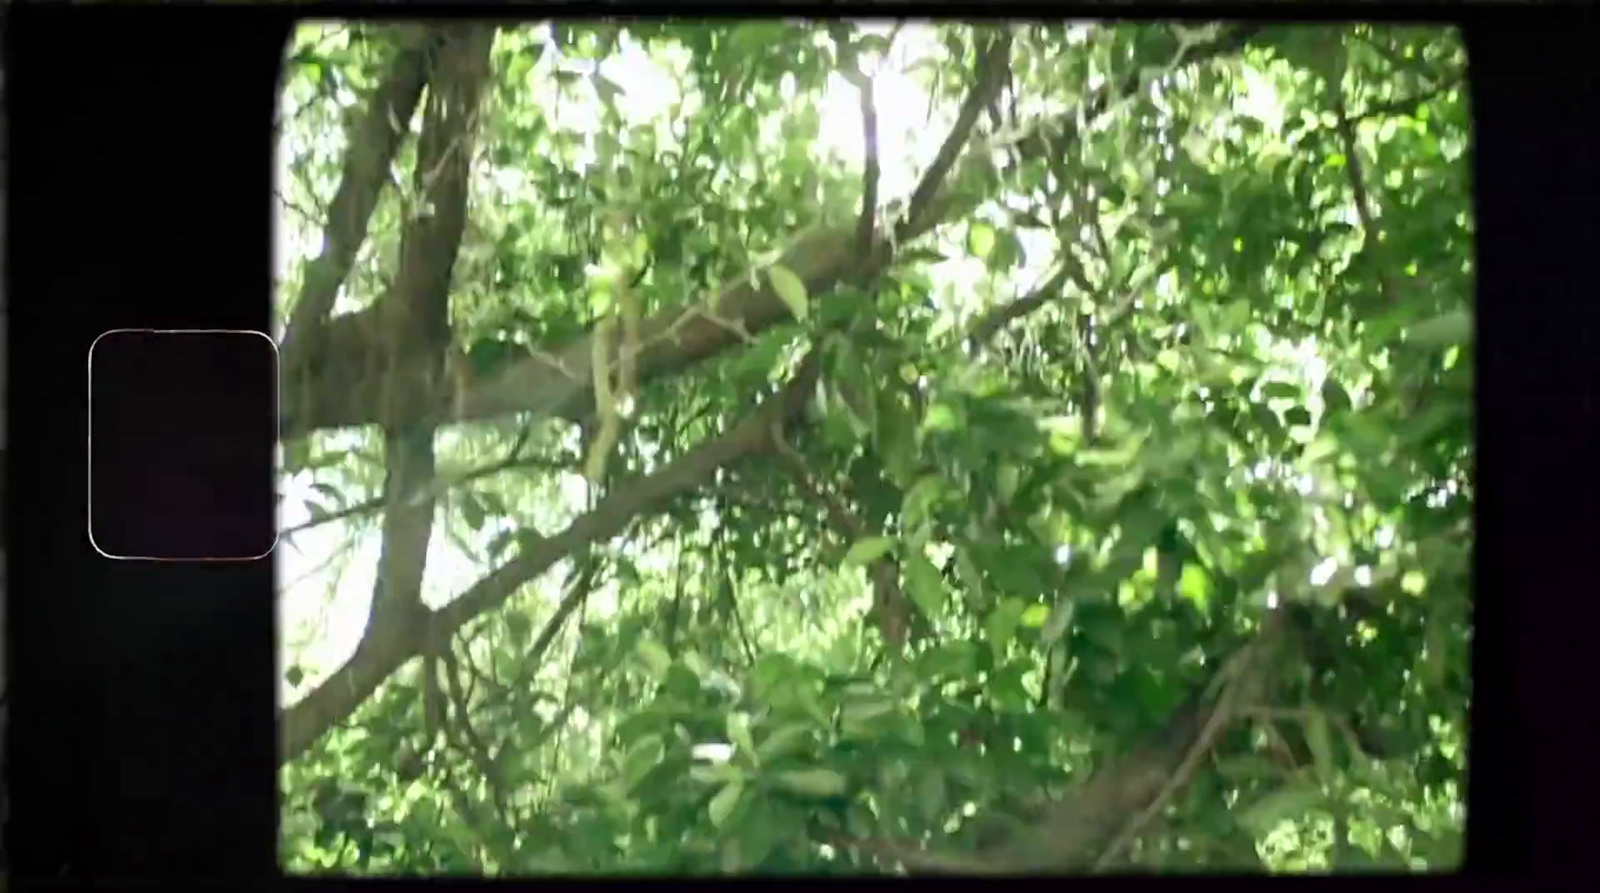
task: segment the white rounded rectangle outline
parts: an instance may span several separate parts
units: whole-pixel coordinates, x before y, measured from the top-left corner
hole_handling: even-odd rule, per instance
[[[113,555],[102,550],[95,541],[92,532],[92,381],[93,353],[96,345],[105,337],[121,333],[156,334],[231,334],[254,335],[266,340],[273,350],[273,396],[274,434],[275,442],[281,432],[281,421],[279,417],[280,359],[279,348],[272,336],[258,330],[204,329],[117,328],[105,331],[92,342],[88,351],[87,393],[89,401],[86,407],[86,440],[90,448],[86,457],[86,534],[92,548],[103,557],[114,560],[173,562],[244,562],[265,559],[274,552],[281,537],[274,517],[274,537],[272,543],[265,552],[254,556],[222,557],[170,557]]]

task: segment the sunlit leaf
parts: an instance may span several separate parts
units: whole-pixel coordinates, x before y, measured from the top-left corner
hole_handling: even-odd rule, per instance
[[[1281,821],[1298,818],[1309,808],[1322,800],[1323,795],[1319,786],[1311,782],[1297,781],[1284,786],[1260,798],[1239,814],[1239,822],[1259,836],[1268,833]]]
[[[847,567],[865,565],[872,563],[887,554],[894,547],[894,540],[889,537],[869,537],[858,541],[851,546],[844,558],[842,564]]]
[[[1027,606],[1020,616],[1020,622],[1022,626],[1035,629],[1043,627],[1050,616],[1051,610],[1049,605],[1036,604]]]
[[[809,298],[803,281],[792,271],[782,265],[774,264],[767,268],[768,277],[775,292],[795,318],[803,322],[807,319],[809,312]]]

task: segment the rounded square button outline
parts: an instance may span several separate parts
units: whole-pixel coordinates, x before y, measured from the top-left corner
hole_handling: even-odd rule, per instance
[[[124,327],[104,331],[92,341],[87,354],[86,394],[89,400],[86,406],[86,443],[89,447],[86,457],[86,535],[92,548],[104,558],[113,560],[167,562],[200,562],[205,563],[258,561],[272,556],[282,536],[274,519],[274,539],[265,552],[254,556],[214,557],[174,557],[113,555],[100,548],[92,535],[92,470],[93,458],[92,447],[93,425],[92,419],[93,355],[95,347],[107,336],[118,334],[153,334],[157,335],[218,334],[254,335],[263,339],[273,348],[273,392],[274,438],[278,437],[281,431],[279,415],[280,356],[278,343],[266,332],[250,329],[173,329]]]

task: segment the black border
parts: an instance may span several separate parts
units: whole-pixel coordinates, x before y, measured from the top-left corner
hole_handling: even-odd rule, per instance
[[[274,563],[160,563],[105,560],[86,537],[87,350],[103,331],[122,327],[252,329],[270,333],[272,126],[278,62],[290,22],[287,11],[46,7],[14,7],[6,50],[11,127],[11,475],[10,621],[13,668],[10,854],[17,877],[74,881],[190,876],[258,878],[275,876]],[[245,379],[229,383],[242,400],[269,407],[276,383]],[[269,502],[273,481],[269,462],[254,470]]]
[[[277,348],[267,333],[212,330],[163,331],[130,329],[109,331],[96,339],[89,352],[88,534],[93,547],[105,557],[231,561],[260,559],[272,554],[277,538],[272,488],[261,487],[262,468],[271,468],[278,437],[277,406],[257,382],[277,380]]]
[[[272,563],[161,565],[101,560],[85,538],[84,358],[90,341],[118,326],[267,328],[270,265],[270,122],[290,8],[50,8],[28,5],[11,9],[5,56],[12,127],[9,241],[11,316],[9,619],[12,680],[10,853],[18,878],[61,881],[202,878],[265,881],[277,877]],[[1596,244],[1593,11],[1586,8],[1374,5],[1010,6],[1010,15],[1237,15],[1441,21],[1453,12],[1466,27],[1470,54],[1479,228],[1480,385],[1475,690],[1469,795],[1468,870],[1506,877],[1531,871],[1590,875],[1586,780],[1593,775],[1586,692],[1594,664],[1579,657],[1593,634],[1582,620],[1600,591],[1592,568],[1597,445],[1592,257]],[[854,7],[857,14],[971,14],[968,7],[889,4]],[[345,17],[379,9],[331,4],[297,8],[320,17]],[[691,7],[588,6],[586,13],[659,10],[689,15]],[[785,14],[824,13],[839,6],[784,4]],[[519,11],[530,17],[579,7],[553,4]]]

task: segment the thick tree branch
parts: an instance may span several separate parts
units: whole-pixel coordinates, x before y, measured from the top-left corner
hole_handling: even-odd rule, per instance
[[[446,637],[471,619],[502,604],[527,583],[565,557],[619,534],[637,517],[660,509],[673,497],[700,487],[712,478],[717,469],[769,448],[771,424],[797,414],[814,387],[820,363],[815,351],[806,358],[790,383],[753,413],[721,435],[688,451],[649,476],[620,484],[593,508],[555,536],[527,545],[519,555],[475,583],[451,603],[431,613],[427,626]],[[365,636],[348,662],[309,694],[281,712],[281,760],[296,758],[333,726],[345,719],[400,667],[422,653],[426,637],[425,630],[411,625],[392,632]]]
[[[649,344],[639,358],[640,385],[679,373],[744,341],[739,332],[754,336],[791,316],[764,276],[754,285],[743,275],[721,289],[715,300],[719,317],[735,324],[738,329],[709,320],[697,307],[666,310],[643,322],[640,337]],[[453,420],[483,419],[518,412],[575,419],[587,418],[594,405],[587,372],[590,352],[587,336],[552,350],[553,356],[531,358],[484,377],[468,377],[460,400],[435,410],[438,417]],[[379,388],[357,364],[349,368],[329,368],[308,393],[285,392],[281,430],[289,440],[321,428],[368,424],[376,420]],[[820,228],[798,236],[778,261],[801,277],[812,294],[862,273],[854,248],[854,224]],[[1071,150],[1069,138],[1079,113],[1074,111],[1059,118],[1037,122],[1013,144],[1021,160]],[[899,245],[928,232],[941,222],[974,208],[981,196],[934,190],[923,212],[896,232]],[[1214,41],[1190,47],[1183,64],[1196,63],[1239,50],[1259,26],[1232,27]],[[1141,81],[1136,78],[1108,86],[1084,100],[1084,117],[1092,118],[1103,112],[1124,90],[1136,89]],[[352,319],[344,338],[352,355],[360,356],[367,337]],[[988,152],[970,153],[965,164],[989,166]],[[403,380],[421,379],[415,371],[401,370]]]
[[[1285,631],[1284,612],[1276,609],[1266,616],[1256,637],[1234,656],[1208,689],[1221,692],[1213,702],[1209,692],[1196,692],[1187,705],[1176,710],[1150,744],[1117,758],[1096,772],[1066,797],[1046,808],[1044,820],[1032,832],[1009,840],[989,854],[988,861],[1007,871],[1086,871],[1111,858],[1144,825],[1146,813],[1159,812],[1159,803],[1181,789],[1194,765],[1239,711],[1257,706],[1268,690],[1277,671],[1270,656],[1280,646]]]
[[[1232,656],[1204,691],[1195,692],[1148,744],[1110,761],[1065,797],[1044,807],[1041,822],[975,854],[955,856],[924,849],[920,845],[832,836],[830,843],[860,850],[887,864],[900,863],[910,874],[1004,874],[1106,870],[1185,785],[1221,734],[1237,719],[1256,709],[1269,691],[1275,671],[1272,656],[1282,642],[1286,626],[1284,610],[1269,612],[1255,638]]]
[[[1174,795],[1189,781],[1221,734],[1248,705],[1245,700],[1259,695],[1260,679],[1266,671],[1262,666],[1264,652],[1274,644],[1277,636],[1281,634],[1280,615],[1275,613],[1269,620],[1269,628],[1225,666],[1223,672],[1228,678],[1217,701],[1193,742],[1189,743],[1182,760],[1147,806],[1130,818],[1109,845],[1099,854],[1094,865],[1096,873],[1107,869],[1169,803]]]
[[[433,44],[430,94],[417,155],[415,177],[419,190],[432,207],[432,213],[407,221],[401,237],[400,272],[394,293],[387,299],[383,321],[392,356],[423,356],[439,369],[450,340],[448,309],[449,284],[466,217],[467,186],[473,125],[482,86],[486,77],[493,30],[473,25],[442,28],[442,39]],[[389,507],[384,516],[378,570],[364,636],[409,625],[422,617],[420,595],[436,500],[428,484],[435,478],[432,424],[425,421],[384,427],[386,472],[383,499]]]
[[[332,311],[337,293],[349,273],[393,161],[420,100],[426,78],[427,33],[414,27],[401,30],[398,50],[378,86],[349,135],[349,143],[338,187],[329,209],[321,254],[307,265],[300,293],[287,327],[283,343],[286,365],[292,366],[306,340]]]
[[[640,321],[641,350],[637,358],[640,386],[675,375],[792,316],[765,276],[741,275],[723,287],[709,303],[717,309],[713,317],[701,303],[667,309]],[[467,376],[464,390],[452,406],[438,408],[443,418],[458,420],[486,419],[517,412],[582,421],[594,412],[591,335],[586,335],[544,354],[514,363],[485,378]],[[284,439],[292,439],[321,428],[371,423],[383,382],[370,381],[358,365],[334,377],[330,369],[323,386],[297,401],[293,392],[285,392],[282,425]],[[840,282],[853,269],[853,228],[836,226],[813,229],[799,236],[776,261],[800,276],[810,294],[821,294]],[[351,318],[345,330],[354,356],[368,348],[358,319]],[[418,369],[398,369],[399,381],[423,381]]]

